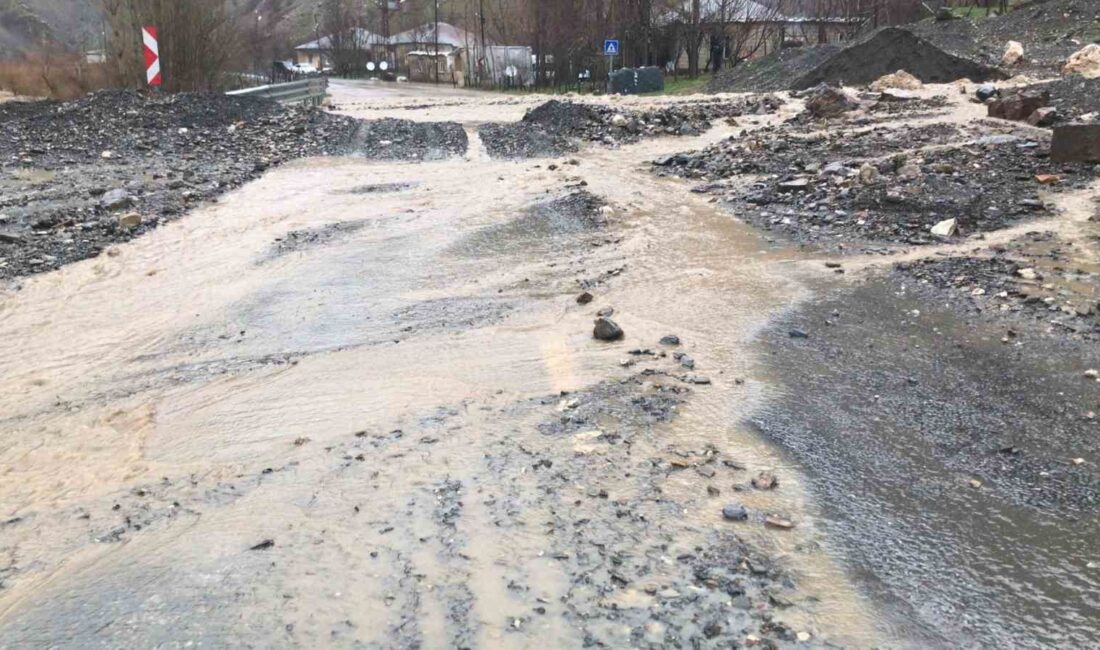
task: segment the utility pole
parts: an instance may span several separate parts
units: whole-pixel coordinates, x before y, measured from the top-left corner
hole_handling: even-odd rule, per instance
[[[479,0],[480,41],[481,41],[480,61],[478,65],[478,84],[481,85],[482,81],[482,73],[487,70],[488,64],[485,31],[486,20],[484,6],[484,0]]]
[[[435,83],[439,84],[439,62],[438,58],[439,50],[439,0],[434,0],[434,55],[433,59],[435,75]]]

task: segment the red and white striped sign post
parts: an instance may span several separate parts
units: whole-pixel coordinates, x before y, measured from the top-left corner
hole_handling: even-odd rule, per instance
[[[155,26],[147,26],[142,29],[142,35],[144,47],[144,53],[147,78],[147,83],[152,86],[160,86],[162,82],[159,55],[159,47],[157,39],[157,32]]]

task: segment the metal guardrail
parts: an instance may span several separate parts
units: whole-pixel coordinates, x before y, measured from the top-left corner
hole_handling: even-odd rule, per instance
[[[284,104],[308,103],[315,106],[320,105],[327,94],[328,77],[315,77],[287,83],[269,85],[228,92],[227,95],[238,96],[248,96],[269,99]]]

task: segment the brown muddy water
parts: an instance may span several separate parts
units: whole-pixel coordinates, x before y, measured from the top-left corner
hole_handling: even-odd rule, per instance
[[[588,150],[554,172],[543,162],[489,162],[476,145],[465,159],[425,164],[377,164],[351,159],[306,161],[278,170],[207,207],[109,253],[8,287],[0,304],[0,647],[256,646],[489,647],[674,644],[690,637],[739,642],[772,619],[807,641],[873,646],[883,633],[828,551],[797,468],[739,424],[764,395],[750,341],[771,315],[804,295],[799,260],[765,242],[680,186],[650,179],[646,159],[727,135],[718,129],[698,140],[657,140],[621,150]],[[530,206],[561,195],[582,180],[611,207],[600,228],[525,228]],[[753,583],[717,596],[697,584],[690,567],[740,538],[739,557],[754,558]],[[792,518],[798,525],[788,532],[722,521],[721,508],[729,501]],[[696,384],[670,357],[630,356],[674,332],[711,384]],[[609,305],[628,336],[619,345],[591,339],[593,313]],[[782,485],[772,492],[734,491],[762,469],[775,471]],[[685,472],[667,461],[718,453],[731,464]],[[587,307],[574,300],[583,288],[597,296]]]

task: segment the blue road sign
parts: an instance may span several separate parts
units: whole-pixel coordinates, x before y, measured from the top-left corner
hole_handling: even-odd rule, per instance
[[[620,51],[620,44],[618,39],[609,39],[604,41],[604,54],[607,56],[617,56]]]

